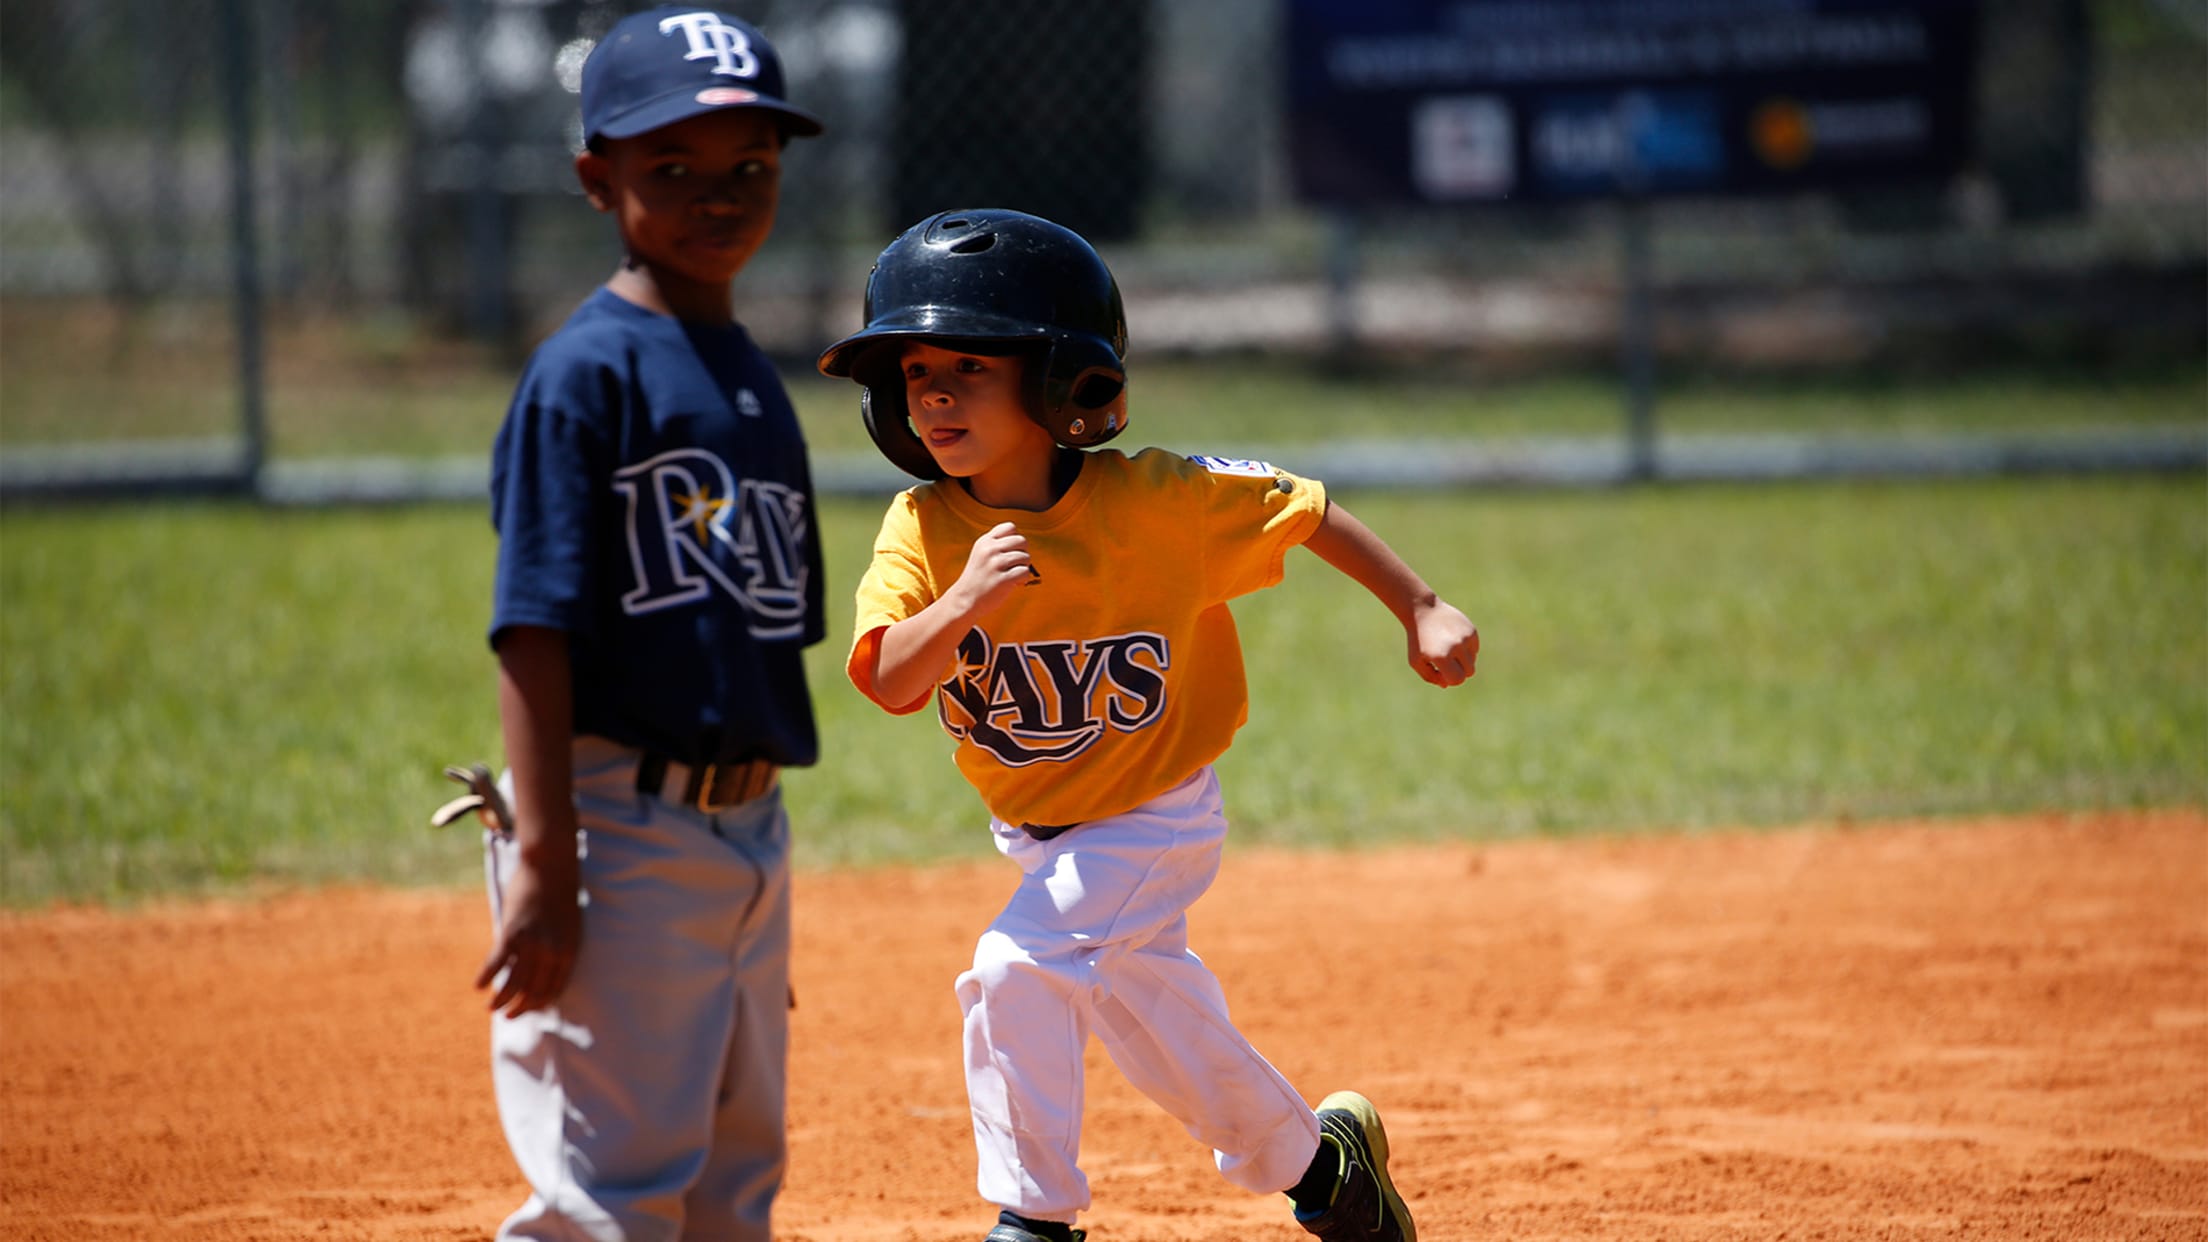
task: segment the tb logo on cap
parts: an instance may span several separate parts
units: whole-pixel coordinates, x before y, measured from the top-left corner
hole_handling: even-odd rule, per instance
[[[658,25],[659,32],[664,36],[679,28],[687,39],[688,49],[684,60],[714,59],[716,63],[713,73],[748,78],[756,77],[759,71],[759,62],[744,31],[723,23],[714,12],[693,12],[663,19]]]

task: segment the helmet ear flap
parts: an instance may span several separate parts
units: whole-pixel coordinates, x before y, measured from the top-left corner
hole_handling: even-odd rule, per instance
[[[861,418],[872,440],[887,459],[906,473],[927,481],[936,481],[946,477],[910,424],[907,408],[907,398],[899,361],[899,349],[894,341],[877,341],[857,353],[850,363],[849,374],[861,384]]]
[[[878,449],[895,465],[905,472],[926,481],[935,481],[947,477],[910,426],[902,384],[893,386],[866,383],[861,396],[861,419]]]
[[[1038,412],[1038,419],[1059,444],[1077,448],[1094,447],[1114,438],[1127,427],[1125,368],[1120,357],[1108,342],[1083,335],[1066,335],[1055,341],[1036,369],[1040,377],[1040,393],[1031,408]]]

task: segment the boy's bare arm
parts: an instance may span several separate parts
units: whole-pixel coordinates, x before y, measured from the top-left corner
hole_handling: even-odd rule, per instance
[[[1008,521],[984,533],[974,544],[964,571],[950,589],[919,612],[888,627],[881,635],[875,673],[875,692],[883,702],[901,704],[916,702],[944,679],[962,639],[975,622],[996,611],[1015,590],[1035,579],[1026,541]]]
[[[503,969],[505,976],[488,1006],[510,1016],[549,1005],[563,992],[574,965],[581,937],[576,815],[571,791],[572,688],[567,636],[559,630],[515,626],[499,638],[500,710],[507,761],[512,772],[518,865],[500,890],[502,917],[493,947],[474,982],[477,989],[489,987]]]
[[[1304,546],[1364,587],[1392,611],[1407,632],[1410,666],[1426,681],[1442,687],[1456,686],[1474,675],[1480,640],[1477,629],[1464,613],[1440,598],[1386,543],[1341,506],[1330,502],[1323,520]]]

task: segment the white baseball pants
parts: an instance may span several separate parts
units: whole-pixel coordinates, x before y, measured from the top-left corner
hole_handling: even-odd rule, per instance
[[[1187,943],[1187,909],[1211,885],[1220,865],[1226,827],[1216,775],[1209,767],[1138,809],[1040,842],[1001,820],[990,825],[999,849],[1020,864],[1024,875],[1008,904],[977,942],[972,968],[958,977],[956,990],[963,1012],[966,1073],[983,1199],[1033,1219],[1070,1221],[1090,1204],[1089,1186],[1077,1163],[1084,1102],[1083,1049],[1092,1030],[1129,1081],[1183,1124],[1192,1137],[1214,1150],[1217,1167],[1229,1183],[1257,1193],[1282,1192],[1298,1180],[1318,1147],[1315,1112],[1232,1025],[1220,985]]]
[[[498,1238],[594,1242],[770,1242],[770,1209],[784,1175],[790,926],[788,824],[778,790],[714,815],[670,805],[634,790],[636,753],[595,738],[580,738],[574,748],[576,798],[583,841],[581,879],[586,898],[582,945],[573,976],[553,1009],[492,1019],[493,1081],[507,1141],[533,1193],[499,1230]],[[490,833],[487,868],[494,920],[515,857],[512,844]]]

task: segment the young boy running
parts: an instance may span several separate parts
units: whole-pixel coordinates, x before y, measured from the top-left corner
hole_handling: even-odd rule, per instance
[[[1002,1210],[988,1242],[1068,1242],[1091,1196],[1077,1161],[1083,1106],[1083,1047],[1093,1031],[1131,1081],[1213,1150],[1222,1175],[1247,1191],[1288,1193],[1298,1222],[1322,1239],[1416,1242],[1411,1216],[1389,1177],[1387,1136],[1370,1101],[1338,1091],[1313,1109],[1231,1024],[1218,982],[1188,946],[1186,914],[1219,869],[1226,824],[1213,766],[1248,713],[1243,664],[1228,600],[1281,581],[1286,553],[1299,543],[1371,590],[1404,624],[1412,668],[1435,686],[1455,686],[1474,674],[1478,631],[1315,482],[1257,462],[1090,449],[1125,430],[1125,325],[1117,282],[1080,236],[1037,217],[997,209],[941,213],[909,229],[882,253],[868,282],[864,328],[823,353],[820,370],[861,382],[863,418],[882,452],[924,482],[891,503],[861,587],[848,673],[860,691],[891,713],[916,713],[934,697],[960,766],[990,812],[995,843],[1024,874],[957,981],[981,1196]]]

